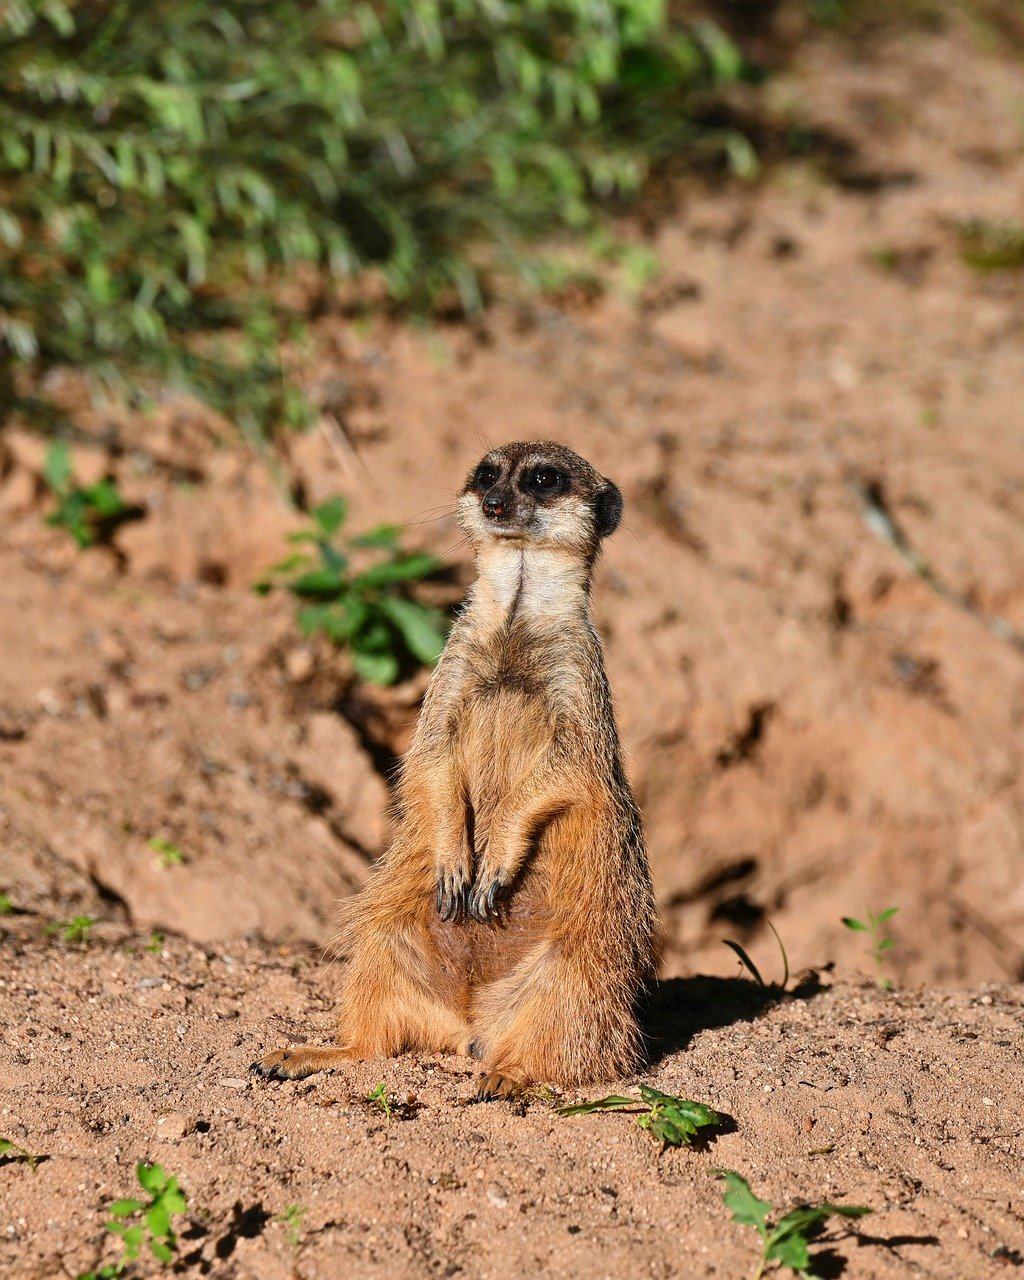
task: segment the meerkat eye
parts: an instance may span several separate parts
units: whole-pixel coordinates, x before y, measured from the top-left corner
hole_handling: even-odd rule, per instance
[[[546,497],[552,496],[565,492],[569,486],[569,477],[565,471],[550,465],[541,464],[530,468],[524,473],[520,483],[522,489],[527,492]]]
[[[489,488],[496,482],[500,475],[500,469],[497,465],[487,462],[482,462],[477,468],[473,476],[472,487],[479,490],[483,491]]]

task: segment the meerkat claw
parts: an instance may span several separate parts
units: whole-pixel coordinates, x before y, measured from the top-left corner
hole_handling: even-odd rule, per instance
[[[463,879],[461,880],[450,874],[442,874],[439,880],[436,895],[436,903],[438,914],[441,920],[445,922],[463,920],[467,911],[469,895],[469,884]]]
[[[482,924],[501,918],[503,911],[501,897],[505,888],[504,882],[499,876],[483,884],[478,883],[474,886],[468,900],[468,915]]]
[[[480,1077],[475,1096],[476,1101],[481,1102],[518,1098],[526,1091],[524,1085],[513,1079],[494,1072],[489,1072]]]

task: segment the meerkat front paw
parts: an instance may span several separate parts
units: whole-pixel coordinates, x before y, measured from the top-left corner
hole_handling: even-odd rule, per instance
[[[491,872],[483,865],[480,870],[468,898],[467,909],[469,917],[479,922],[484,923],[500,919],[504,909],[504,895],[509,883],[501,871]]]
[[[470,892],[470,878],[468,868],[461,862],[455,865],[439,865],[436,895],[436,903],[438,914],[443,921],[459,921],[465,918],[468,907]]]

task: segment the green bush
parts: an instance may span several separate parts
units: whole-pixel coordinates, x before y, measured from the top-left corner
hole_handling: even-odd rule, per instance
[[[304,635],[323,634],[337,646],[350,650],[354,670],[362,680],[388,686],[420,664],[432,666],[443,650],[448,626],[443,612],[414,598],[410,592],[424,579],[438,573],[445,566],[431,554],[405,551],[400,544],[401,528],[383,524],[365,533],[340,542],[339,532],[346,519],[347,505],[338,495],[312,509],[310,528],[290,535],[288,541],[302,547],[271,568],[253,587],[262,596],[277,586],[285,587],[303,603],[296,620]],[[351,561],[360,557],[365,562],[359,572],[352,572]]]
[[[298,262],[343,278],[375,266],[391,300],[417,305],[455,297],[466,310],[480,305],[484,280],[516,262],[524,236],[586,225],[598,203],[635,194],[652,161],[696,143],[735,149],[735,137],[708,135],[693,124],[701,93],[743,72],[736,50],[718,29],[706,23],[684,28],[670,21],[658,0],[13,0],[0,9],[0,371],[0,416],[47,366],[70,365],[131,388],[162,380],[186,385],[251,428],[304,418],[303,399],[281,374],[277,350],[296,314],[284,305],[281,279]]]

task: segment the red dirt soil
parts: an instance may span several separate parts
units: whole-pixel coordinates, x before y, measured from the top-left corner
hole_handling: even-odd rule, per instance
[[[0,438],[0,883],[19,913],[0,920],[4,975],[0,1134],[51,1157],[36,1170],[0,1162],[0,1262],[6,1276],[73,1275],[97,1258],[104,1201],[131,1192],[133,1161],[158,1157],[182,1177],[203,1232],[182,1246],[212,1276],[739,1276],[753,1271],[752,1234],[728,1222],[708,1170],[728,1164],[781,1204],[821,1193],[877,1208],[841,1246],[851,1276],[986,1277],[1024,1265],[1020,1028],[1024,958],[1024,457],[1024,272],[973,273],[958,255],[958,221],[1019,219],[1024,190],[1019,57],[978,44],[957,27],[864,44],[821,41],[772,88],[779,121],[811,120],[845,142],[775,166],[756,187],[676,185],[649,216],[663,272],[639,295],[501,305],[477,323],[418,329],[328,314],[297,363],[325,415],[270,467],[193,404],[169,395],[147,416],[89,406],[73,376],[54,379],[76,414],[80,478],[111,472],[146,516],[87,553],[44,524],[43,443],[15,425]],[[409,738],[423,679],[380,693],[356,685],[345,655],[298,636],[289,600],[248,590],[303,519],[287,495],[351,497],[353,529],[393,519],[456,565],[454,597],[471,572],[452,518],[453,493],[488,441],[553,436],[580,450],[624,489],[627,527],[608,543],[594,593],[630,768],[644,811],[668,943],[665,998],[692,1033],[672,1041],[649,1079],[728,1110],[738,1125],[706,1151],[665,1153],[625,1117],[555,1118],[548,1105],[469,1107],[470,1063],[409,1057],[287,1087],[259,1088],[244,1071],[259,1049],[327,1033],[334,974],[314,956],[379,847],[388,773]],[[798,968],[835,962],[836,990],[755,1015],[722,937],[738,938],[770,977],[778,964],[770,919]],[[898,995],[857,984],[873,967],[840,917],[898,905],[887,961]],[[103,921],[80,949],[46,938],[45,925],[84,912]],[[363,1099],[377,1081],[423,1105],[389,1124]],[[294,1202],[309,1206],[300,1245],[267,1218]],[[152,838],[176,844],[185,861],[165,867]],[[172,935],[163,955],[140,950],[152,929]]]

